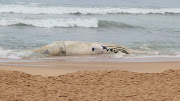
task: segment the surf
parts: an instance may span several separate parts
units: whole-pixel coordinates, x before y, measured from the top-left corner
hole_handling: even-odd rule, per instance
[[[8,13],[25,14],[85,14],[83,15],[92,14],[101,14],[99,15],[106,14],[180,14],[180,8],[137,8],[139,7],[134,8],[122,7],[122,8],[104,7],[75,7],[59,5],[51,5],[33,4],[0,4],[0,13]]]
[[[74,19],[28,19],[16,18],[13,18],[9,19],[0,19],[0,26],[11,26],[16,25],[23,26],[27,26],[42,27],[46,28],[59,27],[81,27],[90,28],[94,28],[98,27],[98,20],[96,18],[88,19],[82,19],[78,18]]]

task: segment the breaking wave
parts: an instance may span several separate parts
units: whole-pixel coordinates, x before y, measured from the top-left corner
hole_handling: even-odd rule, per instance
[[[80,27],[91,28],[104,27],[121,28],[132,28],[134,29],[139,28],[143,28],[143,27],[136,25],[128,24],[126,23],[113,21],[99,20],[95,18],[89,19],[78,19],[80,18],[74,19],[25,19],[15,18],[13,19],[0,19],[0,26],[11,26],[15,25],[20,26],[30,26],[46,28],[61,27],[69,28],[70,27]]]
[[[138,28],[142,29],[140,28],[144,29],[144,27],[136,25],[128,24],[123,22],[109,21],[103,20],[101,21],[100,19],[98,26],[100,27],[104,27],[117,28],[130,28],[134,29]]]
[[[98,20],[96,19],[78,19],[80,18],[74,19],[21,19],[15,18],[13,19],[0,19],[0,26],[4,26],[19,25],[25,25],[29,26],[42,27],[48,28],[57,27],[85,27],[90,28],[88,27],[92,28],[91,27],[93,28],[98,27]]]
[[[31,50],[20,50],[6,49],[0,47],[0,58],[15,59],[20,59],[25,58],[23,59],[27,58],[25,59],[36,58],[41,58],[50,57],[48,55],[38,54],[40,53],[35,53]]]
[[[33,53],[30,51],[20,51],[8,49],[4,49],[0,47],[0,58],[8,58],[15,59],[19,59],[23,57],[29,56]]]
[[[180,14],[180,8],[113,8],[107,7],[103,8],[91,7],[74,7],[62,6],[58,5],[58,6],[35,4],[34,5],[30,4],[0,4],[0,13],[9,13],[26,14],[169,14],[167,13],[176,14]]]

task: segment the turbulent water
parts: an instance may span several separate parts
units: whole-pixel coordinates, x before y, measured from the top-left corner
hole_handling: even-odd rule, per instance
[[[0,58],[24,58],[41,57],[45,57],[39,54],[35,54],[30,51],[31,50],[50,43],[56,41],[60,41],[64,40],[71,41],[83,41],[98,42],[113,43],[123,45],[133,50],[143,52],[141,53],[127,55],[131,57],[144,56],[180,56],[180,42],[180,1],[176,0],[160,0],[156,1],[148,0],[110,0],[112,1],[104,0],[75,0],[51,0],[47,1],[41,0],[0,0]]]

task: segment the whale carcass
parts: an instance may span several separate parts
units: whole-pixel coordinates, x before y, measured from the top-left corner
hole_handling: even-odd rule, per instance
[[[38,53],[51,55],[52,56],[63,56],[80,55],[85,55],[102,54],[109,54],[113,53],[114,54],[119,52],[123,53],[128,54],[130,53],[129,49],[121,45],[106,43],[90,42],[74,41],[58,41],[54,42],[50,44],[43,46],[37,49],[34,49],[33,51]]]

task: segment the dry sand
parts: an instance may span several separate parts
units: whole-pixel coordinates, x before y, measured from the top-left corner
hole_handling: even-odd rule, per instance
[[[162,73],[139,73],[123,71],[88,71],[72,73],[64,75],[53,77],[49,77],[35,76],[21,72],[16,72],[0,70],[0,100],[3,101],[106,101],[163,101],[179,101],[180,97],[180,70],[169,70]]]
[[[39,63],[0,63],[0,101],[180,101],[180,67],[180,62],[172,62],[150,63],[81,63],[77,62],[73,63],[67,62],[43,62]],[[173,69],[179,69],[179,70],[171,70]],[[78,71],[80,70],[87,70],[85,71]],[[12,69],[14,71],[8,71]],[[129,70],[127,71],[121,71],[123,70]],[[129,72],[133,70],[135,72]],[[157,73],[161,71],[163,73]],[[31,74],[25,74],[29,72]]]

